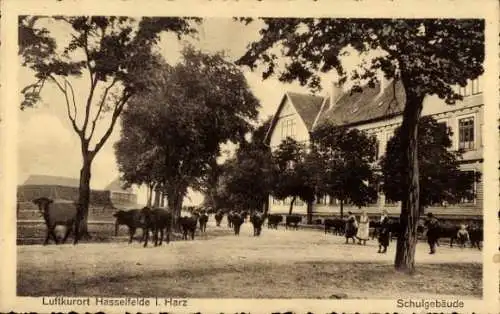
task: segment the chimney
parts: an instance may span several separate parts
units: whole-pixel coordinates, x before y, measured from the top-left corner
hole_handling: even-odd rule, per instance
[[[339,83],[335,82],[332,82],[331,85],[330,98],[329,109],[333,108],[336,104],[342,95],[343,91],[343,90]]]

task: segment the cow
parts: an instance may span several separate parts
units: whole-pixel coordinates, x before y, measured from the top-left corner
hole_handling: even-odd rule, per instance
[[[453,224],[449,224],[445,225],[440,225],[438,228],[436,237],[437,237],[436,241],[437,241],[441,238],[449,238],[450,240],[450,247],[453,247],[453,241],[458,242],[458,238],[457,234],[459,229],[460,229],[460,226]]]
[[[268,224],[268,228],[272,228],[277,229],[279,222],[280,224],[283,220],[283,216],[278,214],[271,214],[267,216]]]
[[[219,210],[215,215],[216,226],[219,227],[223,218],[224,214],[223,212]]]
[[[483,240],[483,229],[481,226],[475,225],[473,225],[469,227],[469,234],[471,245],[471,247],[477,247],[480,251],[481,249],[481,243]]]
[[[227,219],[228,227],[231,228],[233,227],[233,217],[235,214],[235,212],[233,211],[229,211],[227,215]]]
[[[254,236],[260,236],[262,229],[262,225],[265,219],[265,217],[263,213],[254,212],[251,216],[250,220],[253,226],[254,232]]]
[[[333,234],[339,235],[343,234],[345,223],[342,219],[334,218],[336,219],[325,219],[324,225],[325,231],[325,235],[331,228]]]
[[[54,203],[53,200],[46,197],[40,197],[31,201],[38,206],[38,208],[44,219],[47,229],[46,237],[43,245],[47,245],[51,236],[54,240],[56,245],[59,243],[55,233],[56,226],[61,225],[66,227],[66,232],[62,241],[64,244],[72,230],[74,233],[74,240],[73,244],[77,244],[80,236],[79,231],[79,225],[82,217],[79,217],[78,204],[74,203]]]
[[[145,230],[144,226],[141,222],[141,210],[137,209],[133,209],[127,211],[119,210],[112,215],[116,218],[115,225],[115,238],[118,234],[118,230],[120,225],[126,225],[129,230],[129,244],[132,243],[133,237],[135,235],[137,227],[142,229],[142,238],[138,241],[141,242],[145,239]]]
[[[189,216],[184,216],[179,219],[179,223],[181,227],[183,235],[183,240],[187,240],[188,236],[188,232],[191,236],[191,239],[194,240],[195,233],[197,226],[199,216],[196,213],[192,215],[194,216],[188,217]]]
[[[235,235],[239,235],[240,230],[241,226],[244,222],[244,217],[239,213],[234,213],[232,216],[232,224],[234,228]]]
[[[297,215],[287,215],[285,221],[285,228],[288,229],[288,225],[289,226],[293,225],[296,230],[298,230],[298,224],[302,221],[302,217]]]
[[[209,218],[209,217],[206,212],[202,212],[199,217],[200,231],[202,232],[206,232],[207,223]]]
[[[151,208],[146,206],[141,210],[140,214],[140,220],[144,227],[145,240],[144,247],[147,247],[148,243],[149,235],[149,231],[152,231],[154,240],[154,246],[162,245],[163,240],[164,236],[164,230],[166,233],[166,243],[169,244],[173,217],[172,213],[165,209],[161,208]],[[159,237],[159,243],[157,242]],[[160,237],[157,235],[160,234]]]

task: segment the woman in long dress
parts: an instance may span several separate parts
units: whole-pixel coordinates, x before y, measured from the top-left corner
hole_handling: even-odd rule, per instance
[[[349,215],[346,220],[345,233],[346,240],[346,244],[347,244],[349,239],[352,239],[354,244],[355,242],[355,238],[357,231],[358,226],[357,225],[357,221],[355,216],[349,210],[348,215]]]
[[[361,245],[362,241],[364,246],[365,244],[366,246],[366,242],[369,238],[369,218],[366,212],[366,211],[363,210],[361,215],[360,218],[357,232],[356,237],[359,242],[357,243]]]

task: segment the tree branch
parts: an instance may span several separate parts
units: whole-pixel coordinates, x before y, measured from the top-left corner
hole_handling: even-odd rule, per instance
[[[75,117],[72,117],[70,110],[70,104],[69,99],[67,93],[67,89],[66,87],[69,82],[66,79],[65,82],[64,89],[63,87],[57,80],[53,75],[48,76],[55,82],[57,86],[64,95],[65,96],[67,113],[68,117],[69,118],[76,133],[83,139],[83,134],[82,130],[79,129],[76,123],[76,114],[75,112]]]
[[[132,93],[128,93],[124,92],[124,94],[121,100],[116,103],[115,108],[113,112],[112,119],[110,125],[105,133],[101,139],[96,145],[93,151],[92,152],[94,155],[100,150],[107,140],[111,134],[113,130],[117,120],[121,113],[125,105],[128,100],[132,95]]]
[[[85,134],[87,129],[88,123],[89,122],[90,110],[92,103],[93,96],[97,83],[97,77],[94,73],[94,70],[90,64],[90,55],[88,47],[88,30],[85,30],[84,37],[83,49],[84,49],[87,61],[86,63],[89,71],[90,81],[90,90],[86,105],[85,112],[84,122],[82,128],[83,133]]]
[[[104,106],[105,101],[110,90],[116,83],[119,80],[115,77],[110,85],[107,87],[106,88],[103,94],[102,98],[100,102],[98,111],[95,117],[92,122],[91,132],[88,138],[89,142],[90,141],[94,133],[97,121],[100,116],[101,113]]]

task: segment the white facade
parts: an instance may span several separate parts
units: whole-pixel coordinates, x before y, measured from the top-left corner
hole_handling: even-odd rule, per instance
[[[474,80],[465,89],[461,87],[460,92],[464,97],[463,101],[458,102],[454,105],[448,105],[436,96],[431,96],[424,99],[422,116],[432,116],[439,122],[445,123],[452,131],[452,150],[465,149],[461,166],[461,170],[468,171],[482,172],[483,145],[482,136],[484,122],[483,109],[484,105],[483,100],[482,87],[479,80]],[[295,129],[289,136],[300,142],[309,142],[309,131],[289,100],[280,113],[276,125],[270,135],[270,147],[273,152],[285,137],[281,130],[288,127],[283,124],[292,119],[294,120]],[[402,115],[394,117],[356,124],[352,126],[376,137],[378,141],[378,158],[384,155],[388,142],[394,135],[394,130],[402,124]],[[331,213],[339,210],[336,200],[329,200],[327,196],[320,204],[314,204],[314,213]],[[290,200],[279,201],[270,196],[269,203],[269,211],[276,213],[288,213]],[[475,185],[477,196],[475,200],[464,200],[464,206],[478,210],[482,210],[482,183],[480,182]],[[374,210],[379,211],[382,206],[388,209],[392,206],[395,212],[399,212],[399,204],[387,204],[383,194],[379,194],[378,204],[373,204]],[[307,206],[301,201],[297,199],[293,207],[293,212],[299,214],[305,214]],[[346,210],[356,209],[345,206]]]

